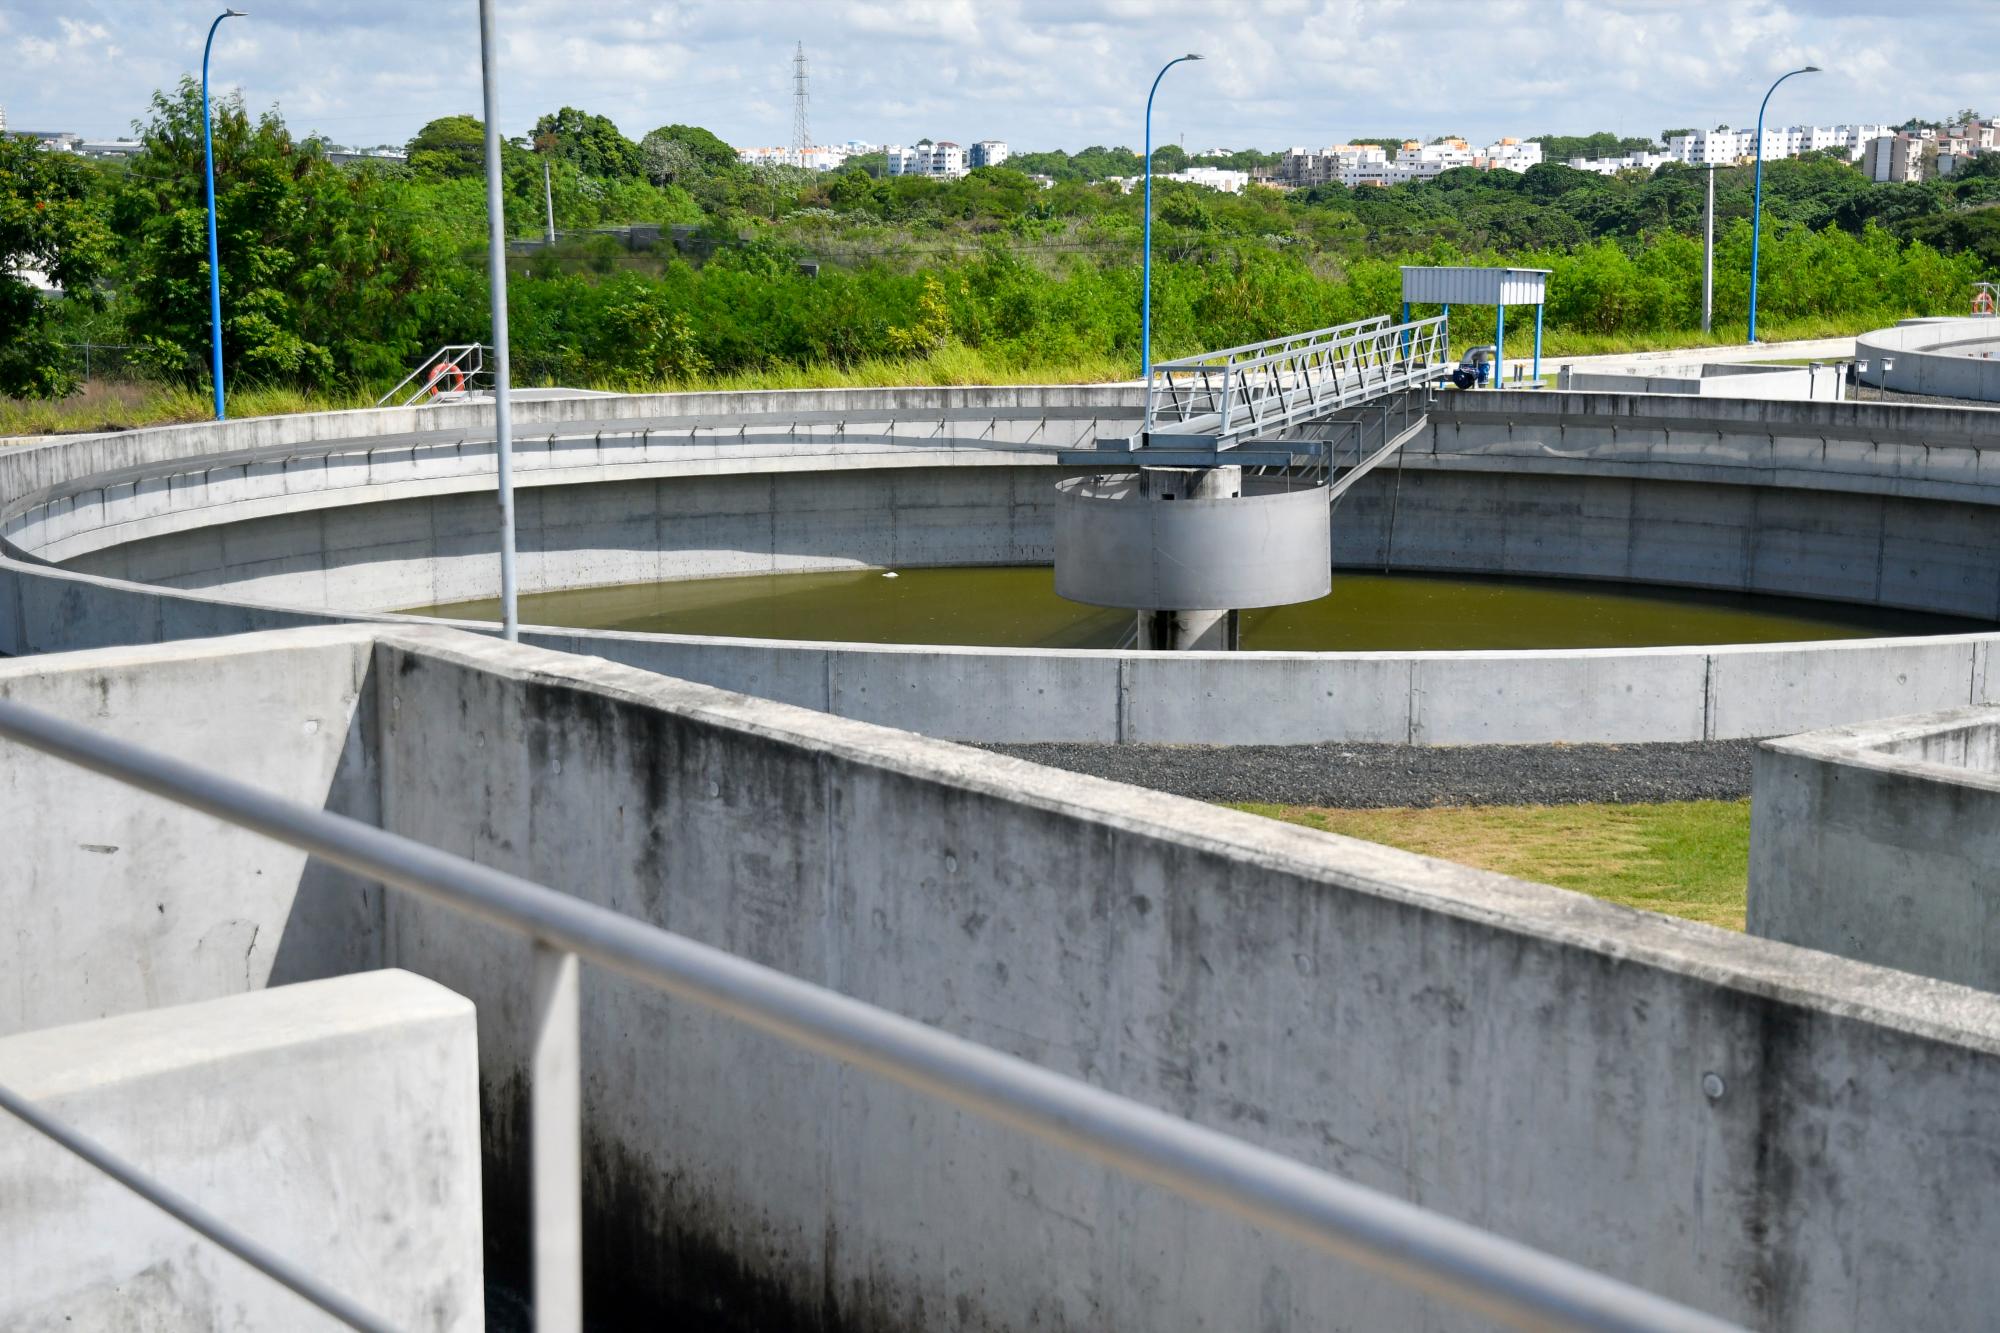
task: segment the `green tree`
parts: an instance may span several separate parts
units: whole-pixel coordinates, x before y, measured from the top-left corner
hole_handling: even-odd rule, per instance
[[[435,119],[427,123],[406,145],[407,163],[411,170],[427,178],[444,179],[481,174],[484,163],[484,124],[471,115],[454,115]]]
[[[609,118],[565,106],[555,113],[542,116],[536,123],[532,138],[537,141],[551,140],[553,155],[570,163],[586,176],[608,178],[643,175],[644,165],[638,145],[626,138]]]
[[[95,306],[100,301],[95,285],[110,257],[110,233],[87,199],[87,180],[81,163],[72,155],[42,151],[32,139],[0,135],[0,394],[56,398],[74,390],[74,379],[54,333],[57,300]],[[49,300],[19,274],[24,268],[40,271],[63,295]]]
[[[313,144],[295,142],[274,111],[252,122],[239,97],[227,97],[214,104],[217,230],[220,255],[225,376],[317,386],[390,375],[425,347],[458,339],[481,323],[476,269],[455,263],[454,233],[411,196],[409,183],[381,170],[335,168]],[[124,295],[128,335],[142,364],[164,377],[193,383],[207,377],[210,342],[200,86],[186,78],[172,94],[155,93],[149,120],[138,126],[143,147],[122,183],[114,211],[132,278]],[[455,226],[477,226],[475,214]],[[466,180],[442,188],[475,187]]]
[[[665,140],[679,143],[690,153],[701,167],[712,172],[730,170],[740,164],[734,148],[707,129],[697,126],[681,124],[670,124],[656,129],[646,136],[647,141]]]

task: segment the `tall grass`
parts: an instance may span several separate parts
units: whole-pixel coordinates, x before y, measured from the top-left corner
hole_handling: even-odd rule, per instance
[[[1100,383],[1135,379],[1139,368],[1125,358],[1093,355],[1019,363],[954,343],[922,356],[867,358],[847,364],[784,365],[639,384],[601,380],[573,387],[652,392]],[[0,398],[0,438],[124,430],[143,426],[203,421],[213,416],[212,400],[204,389],[170,385],[97,381],[61,401]],[[1544,357],[1610,354],[1742,345],[1741,330],[1720,328],[1706,337],[1698,331],[1616,334],[1549,331],[1543,343]],[[229,391],[227,405],[231,418],[351,409],[372,406],[385,386],[325,391],[249,385]],[[1868,318],[1824,317],[1765,323],[1760,330],[1770,342],[1846,336],[1895,322],[1891,315]],[[1533,334],[1508,330],[1507,351],[1510,362],[1528,356]]]
[[[213,397],[204,389],[159,384],[95,381],[68,398],[53,400],[0,398],[0,438],[125,430],[145,426],[207,420],[213,416]],[[229,391],[225,407],[232,418],[336,410],[372,405],[377,394],[361,390],[325,392],[276,387],[246,387]]]

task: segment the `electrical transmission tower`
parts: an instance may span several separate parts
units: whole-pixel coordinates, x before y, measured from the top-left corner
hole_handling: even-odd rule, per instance
[[[808,165],[808,155],[814,147],[809,126],[808,105],[808,60],[801,41],[797,46],[794,59],[794,122],[791,148],[795,165],[803,167]]]

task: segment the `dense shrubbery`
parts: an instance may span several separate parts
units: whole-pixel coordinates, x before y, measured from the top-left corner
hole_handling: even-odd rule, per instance
[[[565,107],[503,153],[509,231],[539,234],[547,162],[558,229],[638,222],[699,226],[703,245],[634,255],[610,238],[579,238],[514,265],[514,363],[524,379],[641,386],[800,366],[851,366],[902,357],[951,366],[960,350],[989,372],[1090,373],[1137,358],[1139,199],[1089,178],[1140,165],[1127,149],[1022,158],[1059,178],[1049,189],[1007,167],[949,182],[745,167],[707,130],[670,124],[632,143],[605,119]],[[1156,193],[1155,354],[1176,355],[1395,310],[1400,263],[1511,263],[1552,269],[1546,325],[1551,351],[1678,340],[1699,327],[1701,176],[1670,166],[1647,178],[1604,178],[1546,165],[1523,173],[1462,171],[1390,190],[1251,191],[1238,197],[1167,184]],[[221,102],[215,118],[227,368],[232,379],[313,388],[380,385],[435,345],[485,336],[483,127],[468,116],[435,120],[411,142],[408,166],[333,166],[318,143],[294,140],[274,113],[252,122],[238,102]],[[87,297],[0,326],[0,366],[48,360],[61,333],[134,343],[149,373],[190,386],[206,377],[208,318],[197,90],[187,83],[156,98],[143,129],[147,150],[128,166],[94,166],[0,148],[0,241],[20,247],[8,222],[57,206],[77,239],[71,286]],[[1848,330],[1912,313],[1955,312],[2000,259],[2000,170],[1926,186],[1873,186],[1845,162],[1780,162],[1768,166],[1760,315],[1771,329]],[[1717,328],[1739,328],[1747,305],[1750,173],[1729,169],[1718,180]],[[1453,311],[1455,343],[1491,338],[1492,311]],[[8,378],[13,391],[62,392],[62,367]]]

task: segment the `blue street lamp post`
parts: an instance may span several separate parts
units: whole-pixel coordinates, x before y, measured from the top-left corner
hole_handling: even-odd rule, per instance
[[[1144,214],[1142,320],[1142,378],[1150,382],[1150,307],[1151,285],[1150,279],[1152,199],[1151,176],[1151,113],[1155,93],[1166,72],[1178,63],[1202,60],[1202,55],[1190,53],[1169,61],[1157,74],[1147,99],[1144,134],[1145,144],[1144,177]]]
[[[245,16],[242,11],[227,9],[212,22],[205,45],[202,66],[202,103],[204,126],[204,158],[206,182],[207,232],[211,305],[211,346],[215,417],[219,421],[225,418],[220,311],[218,246],[215,204],[214,170],[209,90],[209,58],[216,29],[225,18]]]
[[[1819,67],[1809,65],[1781,76],[1768,89],[1760,106],[1757,123],[1755,180],[1753,196],[1753,240],[1750,282],[1748,326],[1748,343],[1757,343],[1757,292],[1760,236],[1761,230],[1761,190],[1763,155],[1763,129],[1765,110],[1772,94],[1781,83],[1797,74],[1819,72]]]

